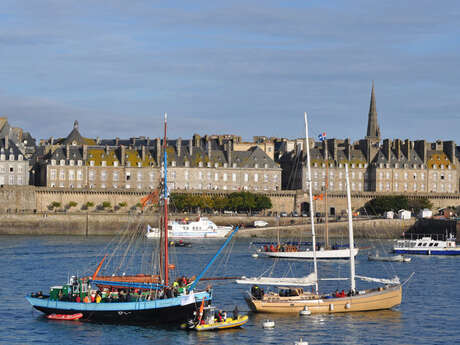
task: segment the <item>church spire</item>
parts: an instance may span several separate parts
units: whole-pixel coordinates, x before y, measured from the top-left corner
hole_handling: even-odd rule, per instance
[[[369,139],[373,140],[380,141],[380,129],[378,123],[376,107],[375,95],[374,88],[374,81],[372,81],[372,85],[371,98],[369,112],[368,117],[368,121],[367,134],[366,138]]]

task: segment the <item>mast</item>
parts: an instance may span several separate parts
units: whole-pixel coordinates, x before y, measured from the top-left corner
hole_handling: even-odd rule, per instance
[[[163,142],[164,156],[164,261],[164,285],[167,286],[169,285],[168,276],[169,272],[168,251],[168,205],[167,170],[167,152],[166,150],[167,146],[166,142],[167,138],[167,113],[165,113],[164,118],[164,138]]]
[[[313,254],[314,272],[316,276],[315,287],[315,292],[318,293],[318,284],[317,269],[316,246],[316,239],[314,223],[314,209],[312,189],[311,171],[310,156],[309,138],[308,133],[308,127],[307,112],[304,113],[305,125],[306,144],[307,160],[307,168],[308,176],[307,181],[309,188],[310,209],[310,213],[311,225]]]
[[[356,287],[355,280],[355,259],[353,254],[354,248],[354,238],[352,220],[351,197],[349,178],[348,167],[348,162],[345,166],[346,179],[347,193],[348,218],[349,232],[349,238],[350,260],[350,273],[351,291],[355,291]]]
[[[329,249],[329,244],[328,225],[328,201],[327,197],[328,187],[328,150],[327,139],[325,139],[325,152],[326,168],[325,189],[325,249]]]

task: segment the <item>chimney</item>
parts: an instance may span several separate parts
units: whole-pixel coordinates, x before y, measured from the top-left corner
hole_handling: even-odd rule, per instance
[[[161,164],[161,140],[160,138],[156,138],[156,160],[158,165],[160,166]]]
[[[97,137],[96,140],[97,145],[99,145],[101,141],[99,137]]]
[[[443,150],[452,164],[455,164],[454,160],[455,158],[455,142],[453,141],[444,141],[443,144]]]
[[[87,159],[88,153],[87,155],[88,151],[88,147],[85,143],[83,146],[83,161],[86,161]]]
[[[398,161],[401,157],[401,140],[399,139],[395,139],[394,142],[395,146],[396,158]]]
[[[193,146],[198,147],[198,148],[201,147],[200,141],[201,141],[200,135],[196,134],[194,134],[193,137],[193,142],[194,142]]]
[[[121,157],[121,166],[125,166],[125,162],[126,158],[125,159],[126,153],[126,147],[124,145],[120,145]]]
[[[337,161],[338,157],[338,150],[337,145],[337,141],[335,138],[330,140],[331,142],[330,146],[332,149],[332,157],[335,163]]]
[[[136,138],[131,138],[132,142],[132,145],[135,146],[136,144]]]
[[[193,141],[191,138],[189,141],[189,148],[190,156],[194,155],[193,154]]]
[[[390,156],[391,152],[391,143],[390,139],[384,139],[383,142],[383,152],[388,161],[392,157]]]
[[[177,140],[176,144],[177,148],[177,157],[179,158],[181,156],[181,152],[182,140],[180,136]]]
[[[109,153],[109,147],[107,144],[105,147],[105,154],[108,155]]]
[[[143,144],[142,146],[141,157],[142,162],[144,162],[146,158],[146,148]]]
[[[228,141],[227,144],[227,154],[228,166],[231,167],[232,165],[232,145],[231,141]]]
[[[53,145],[54,145],[54,137],[51,137],[50,140],[50,144]]]
[[[424,140],[416,140],[415,143],[414,148],[417,153],[420,157],[424,164],[426,164],[427,153],[426,146],[426,141]]]
[[[410,146],[411,144],[409,139],[406,139],[404,145],[403,149],[407,159],[409,160],[410,158],[411,150],[411,146]]]
[[[66,160],[70,160],[70,145],[68,144],[66,144]]]
[[[209,161],[211,161],[211,142],[209,138],[207,138],[206,143],[208,155]]]
[[[118,146],[119,144],[119,137],[116,137],[115,140],[115,145]]]
[[[345,148],[345,155],[347,160],[350,161],[351,161],[351,149],[350,140],[348,137],[347,140],[346,138],[344,142]]]
[[[8,134],[6,134],[4,140],[5,140],[5,144],[4,147],[5,145],[5,150],[8,150],[9,146],[9,138]]]
[[[151,138],[147,137],[147,144],[146,144],[148,148],[150,145],[150,139]]]

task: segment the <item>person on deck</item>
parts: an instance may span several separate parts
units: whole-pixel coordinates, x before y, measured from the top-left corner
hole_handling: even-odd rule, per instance
[[[236,319],[234,320],[238,319],[239,315],[239,311],[237,305],[235,305],[235,307],[233,311],[233,319]]]
[[[75,301],[75,302],[80,303],[81,301],[81,299],[79,295],[77,295]]]
[[[95,301],[96,303],[100,303],[102,299],[101,295],[98,293],[96,295]]]

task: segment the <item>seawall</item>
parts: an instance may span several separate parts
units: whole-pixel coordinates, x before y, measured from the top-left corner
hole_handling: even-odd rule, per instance
[[[148,224],[155,225],[158,221],[158,216],[154,215],[119,213],[52,213],[22,214],[0,214],[0,235],[75,235],[79,236],[104,235],[115,235],[124,231],[129,227],[133,229],[140,226],[144,227]],[[280,226],[276,226],[276,218],[270,217],[224,216],[213,216],[209,218],[219,225],[232,225],[243,224],[242,228],[236,235],[237,237],[272,238],[279,236],[283,238],[307,238],[311,236],[311,228],[308,218],[280,219]],[[398,238],[414,224],[416,220],[382,219],[358,219],[353,222],[355,238]],[[329,233],[331,238],[348,238],[348,221],[343,221],[329,223]],[[269,222],[269,227],[261,228],[249,227],[255,220],[264,220]],[[325,223],[315,225],[317,236],[324,236]],[[172,220],[187,217],[192,219],[197,216],[171,215]]]

